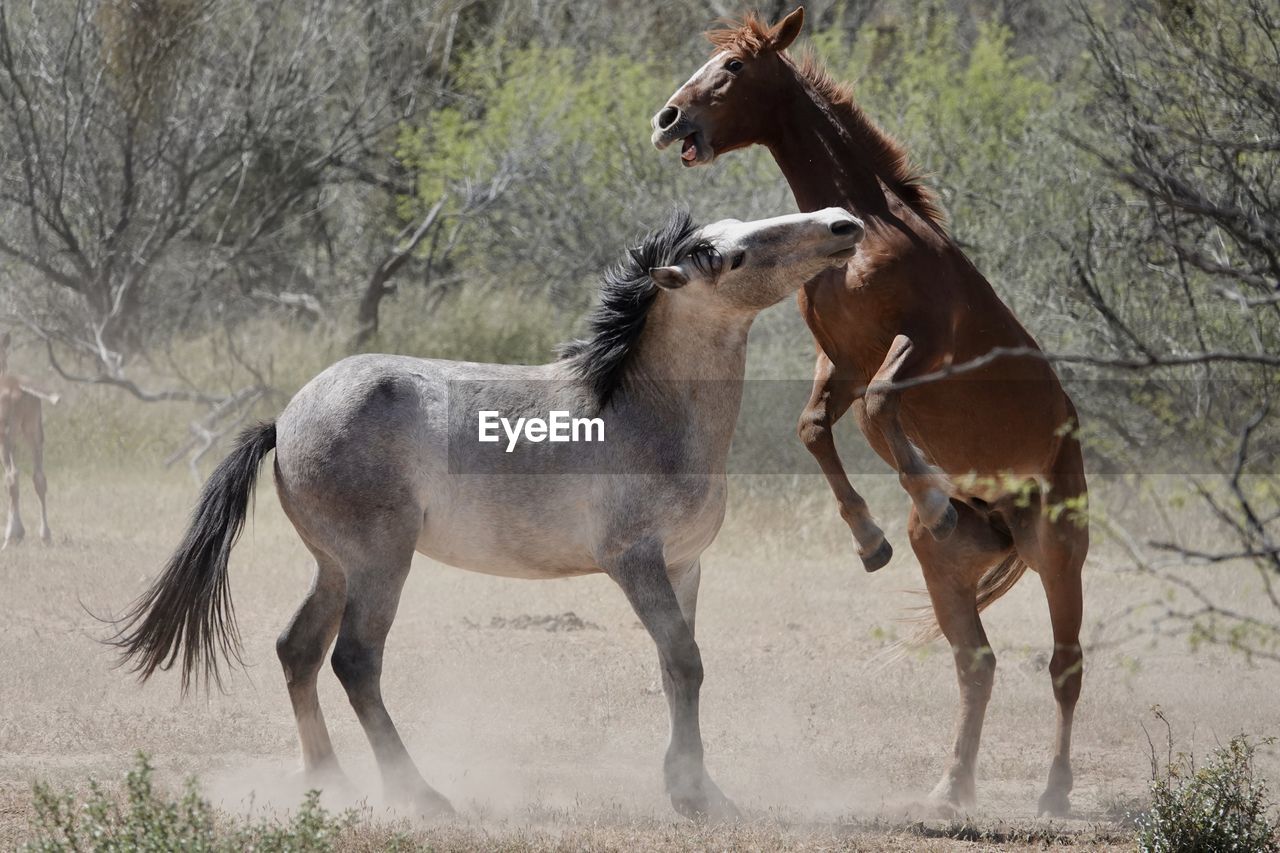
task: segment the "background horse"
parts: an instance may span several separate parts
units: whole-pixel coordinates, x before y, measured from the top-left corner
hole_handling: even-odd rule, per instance
[[[382,651],[415,550],[459,568],[509,577],[554,578],[604,572],[618,583],[657,646],[672,730],[663,768],[673,807],[686,816],[734,814],[734,808],[706,773],[697,704],[704,670],[693,630],[702,551],[713,541],[725,514],[725,464],[740,404],[749,327],[758,312],[796,291],[803,280],[851,259],[864,229],[843,209],[745,223],[730,220],[699,228],[679,214],[607,273],[588,339],[570,345],[561,360],[543,366],[504,366],[377,355],[349,357],[320,374],[298,392],[275,422],[249,429],[207,482],[186,537],[160,577],[125,617],[115,641],[143,678],[181,658],[184,687],[201,674],[218,678],[218,654],[236,656],[238,646],[227,582],[227,557],[243,524],[259,464],[274,446],[277,492],[283,508],[316,561],[315,583],[277,644],[296,718],[305,770],[322,783],[340,774],[318,701],[316,680],[326,650],[337,637],[331,663],[376,753],[387,795],[427,813],[450,810],[447,801],[426,783],[411,760],[381,699]],[[604,419],[604,442],[591,445],[524,443],[513,448],[477,442],[477,416],[492,410],[511,420],[559,411]]]
[[[47,544],[52,541],[46,506],[47,483],[44,471],[43,449],[44,444],[42,400],[54,405],[60,400],[59,395],[40,390],[27,381],[8,372],[8,353],[11,343],[11,335],[6,331],[0,338],[0,460],[3,464],[9,500],[8,517],[3,548],[21,541],[25,535],[25,529],[20,516],[19,499],[19,473],[15,456],[15,448],[19,438],[27,443],[31,451],[33,484],[40,507],[40,539]]]
[[[833,424],[852,406],[868,443],[896,470],[913,503],[908,526],[911,545],[919,559],[939,627],[953,648],[962,701],[952,764],[933,793],[947,804],[968,805],[974,801],[974,766],[996,664],[978,613],[1008,590],[1028,567],[1038,572],[1048,598],[1054,641],[1050,672],[1059,714],[1053,761],[1039,810],[1057,815],[1068,813],[1072,778],[1069,756],[1073,714],[1081,683],[1082,568],[1089,545],[1083,512],[1086,486],[1073,406],[1048,362],[1036,357],[999,359],[982,369],[905,388],[911,381],[1002,347],[1035,349],[1037,344],[943,229],[939,208],[902,149],[863,114],[846,88],[833,81],[810,55],[796,63],[783,52],[802,29],[802,8],[770,28],[752,16],[739,26],[710,32],[714,55],[670,99],[654,119],[653,143],[660,149],[680,141],[683,165],[709,164],[720,154],[758,143],[770,149],[803,211],[839,205],[865,219],[867,238],[855,262],[808,282],[799,296],[800,309],[820,348],[812,394],[799,422],[799,436],[820,463],[869,572],[887,564],[893,551],[844,472],[832,438]]]

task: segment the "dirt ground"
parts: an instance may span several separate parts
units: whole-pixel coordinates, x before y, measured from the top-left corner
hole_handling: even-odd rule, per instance
[[[460,817],[428,826],[402,822],[380,805],[376,774],[366,742],[334,676],[322,675],[321,698],[338,753],[359,790],[354,796],[326,795],[326,804],[343,807],[365,797],[370,847],[394,826],[443,848],[545,848],[1031,849],[1049,843],[1124,847],[1128,835],[1116,821],[1142,798],[1149,771],[1147,729],[1158,704],[1174,724],[1178,747],[1203,753],[1237,733],[1280,735],[1279,672],[1213,648],[1192,653],[1184,640],[1118,639],[1143,623],[1125,607],[1160,590],[1118,569],[1121,561],[1100,546],[1086,573],[1086,675],[1076,721],[1074,818],[1062,821],[1035,820],[1033,812],[1047,773],[1054,712],[1047,667],[1050,643],[1042,591],[1031,574],[985,618],[999,663],[979,767],[979,807],[962,823],[934,818],[920,806],[948,755],[957,693],[949,654],[940,644],[894,659],[890,645],[921,581],[901,528],[905,499],[887,482],[872,493],[899,556],[875,576],[862,572],[834,510],[819,492],[754,508],[732,496],[726,530],[705,557],[698,630],[706,668],[702,723],[711,773],[747,815],[736,827],[696,827],[677,818],[663,797],[660,767],[668,723],[652,645],[616,588],[604,577],[537,583],[484,577],[420,560],[408,583],[387,651],[383,694],[427,780],[453,800]],[[273,642],[309,584],[310,565],[264,479],[254,516],[234,559],[232,585],[250,669],[229,678],[226,693],[180,699],[176,677],[166,674],[141,687],[117,669],[91,612],[117,613],[160,567],[180,535],[195,489],[182,471],[51,476],[55,544],[28,543],[0,555],[0,848],[10,849],[27,837],[31,782],[42,779],[71,787],[121,778],[138,750],[148,753],[166,785],[195,773],[210,799],[229,812],[291,807],[301,796],[294,726]],[[1280,756],[1269,746],[1259,756],[1264,776],[1280,780]]]

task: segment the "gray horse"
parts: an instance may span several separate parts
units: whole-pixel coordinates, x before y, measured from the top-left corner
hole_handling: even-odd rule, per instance
[[[331,661],[377,757],[387,798],[428,814],[451,811],[448,802],[422,779],[398,734],[379,693],[384,646],[415,551],[459,568],[509,577],[552,578],[604,572],[619,585],[657,646],[672,728],[664,765],[665,787],[676,810],[685,816],[719,818],[736,812],[706,772],[697,710],[703,668],[693,632],[701,553],[715,538],[726,510],[726,461],[740,405],[749,327],[757,313],[795,292],[806,280],[853,257],[863,224],[844,210],[830,209],[745,223],[730,219],[700,228],[678,213],[607,273],[587,339],[570,344],[557,362],[536,367],[482,364],[363,354],[336,363],[302,388],[275,421],[248,429],[205,486],[185,538],[159,578],[125,615],[113,640],[143,679],[181,660],[183,683],[219,677],[218,657],[240,659],[227,576],[227,557],[242,527],[261,460],[274,447],[277,490],[283,508],[317,562],[314,584],[277,644],[299,730],[305,772],[320,784],[342,779],[318,702],[317,677],[327,648],[337,639]],[[599,423],[592,443],[550,440],[546,427],[523,429],[524,440],[480,441],[482,417],[531,422],[556,412]]]

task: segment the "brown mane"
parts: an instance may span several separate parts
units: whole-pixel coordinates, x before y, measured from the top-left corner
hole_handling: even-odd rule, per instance
[[[913,163],[905,148],[864,113],[854,100],[851,85],[836,80],[828,73],[812,49],[806,49],[795,62],[784,52],[780,54],[815,93],[830,105],[832,115],[838,118],[851,139],[867,154],[874,171],[904,203],[938,227],[946,230],[946,216],[934,191],[926,185],[925,176]],[[742,21],[723,20],[721,26],[704,33],[715,52],[730,51],[752,58],[771,51],[774,31],[754,13],[749,13]]]
[[[741,21],[725,18],[719,20],[717,28],[706,31],[704,35],[713,46],[714,52],[727,51],[739,52],[749,57],[756,57],[771,49],[773,34],[772,28],[761,20],[755,12],[750,12]]]

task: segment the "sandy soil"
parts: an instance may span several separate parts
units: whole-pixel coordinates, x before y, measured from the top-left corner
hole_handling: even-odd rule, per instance
[[[956,693],[950,655],[940,644],[895,660],[889,652],[905,607],[918,603],[919,571],[902,536],[903,497],[884,483],[875,502],[900,555],[876,576],[862,573],[836,514],[819,492],[763,508],[732,500],[726,531],[705,558],[698,630],[707,672],[702,724],[712,773],[748,816],[740,826],[697,828],[676,818],[662,795],[660,764],[668,725],[652,645],[616,589],[604,578],[525,583],[470,574],[422,560],[409,580],[387,653],[383,693],[426,778],[453,801],[461,817],[428,827],[400,825],[440,846],[702,847],[916,849],[1041,846],[1046,839],[1089,846],[1124,842],[1114,820],[1143,795],[1149,766],[1146,734],[1155,704],[1174,722],[1179,747],[1204,752],[1238,732],[1280,735],[1280,672],[1214,649],[1191,653],[1183,640],[1108,642],[1143,624],[1125,607],[1160,590],[1126,573],[1103,546],[1087,570],[1086,681],[1076,723],[1074,819],[1051,823],[1033,818],[1047,770],[1054,711],[1047,670],[1049,639],[1043,594],[1031,574],[985,619],[999,663],[979,768],[979,806],[962,829],[918,809],[948,756]],[[138,749],[149,754],[166,784],[195,773],[212,801],[231,811],[291,806],[300,797],[294,726],[272,644],[308,585],[311,566],[266,483],[234,562],[232,585],[250,668],[229,680],[226,694],[180,699],[176,678],[166,674],[141,687],[117,669],[92,615],[118,611],[162,564],[184,523],[195,489],[180,472],[53,476],[54,546],[29,543],[0,556],[0,848],[10,849],[27,837],[31,782],[40,778],[69,786],[120,778]],[[371,754],[336,679],[326,671],[320,693],[336,747],[374,818],[367,841],[376,847],[379,821],[395,820],[381,805]],[[1280,760],[1272,747],[1260,755],[1263,775],[1279,779]]]

